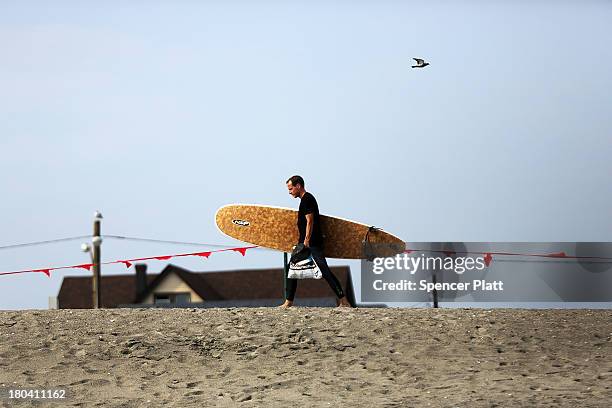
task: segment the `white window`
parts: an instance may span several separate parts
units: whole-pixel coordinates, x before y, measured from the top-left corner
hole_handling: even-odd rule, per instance
[[[186,304],[191,303],[191,295],[187,291],[183,293],[154,293],[154,304]]]

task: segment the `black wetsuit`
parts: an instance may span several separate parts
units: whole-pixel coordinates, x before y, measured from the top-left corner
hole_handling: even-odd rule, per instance
[[[341,298],[345,296],[340,283],[336,277],[331,271],[323,254],[323,246],[324,242],[320,227],[318,203],[312,194],[306,192],[301,198],[298,214],[297,226],[299,231],[299,243],[304,243],[307,223],[306,214],[313,214],[313,228],[309,243],[309,247],[313,258],[321,271],[322,274],[338,298]],[[297,279],[287,279],[285,298],[290,301],[294,300],[297,284]]]

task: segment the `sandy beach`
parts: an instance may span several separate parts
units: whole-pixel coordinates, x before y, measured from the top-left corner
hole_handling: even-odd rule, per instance
[[[612,310],[351,309],[295,308],[287,310],[257,308],[249,309],[139,309],[0,311],[0,382],[3,388],[66,389],[65,402],[1,400],[2,406],[163,407],[241,406],[306,407],[337,406],[371,407],[542,406],[608,407],[612,398]]]

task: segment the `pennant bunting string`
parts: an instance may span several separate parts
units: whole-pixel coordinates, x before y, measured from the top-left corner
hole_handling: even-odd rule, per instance
[[[245,247],[229,248],[217,250],[202,252],[168,255],[120,260],[109,262],[104,262],[100,265],[123,264],[128,268],[132,266],[134,262],[149,260],[159,260],[161,261],[168,260],[175,257],[196,256],[208,259],[212,253],[230,251],[236,251],[245,256],[247,249],[257,248],[257,246],[249,246]],[[93,267],[93,263],[83,264],[67,266],[44,268],[6,272],[0,272],[0,275],[9,275],[27,273],[41,272],[50,277],[51,270],[52,271],[63,269],[70,269],[79,268],[91,271]]]
[[[612,261],[612,258],[584,256],[570,256],[563,252],[543,254],[516,253],[508,252],[473,252],[445,250],[428,250],[412,248],[406,248],[404,253],[409,254],[419,252],[441,253],[448,257],[463,254],[483,255],[485,264],[488,268],[492,262],[495,256],[514,256],[569,259],[586,259],[595,260]],[[195,256],[208,259],[214,253],[230,251],[239,253],[244,257],[248,249],[258,248],[258,246],[249,246],[245,247],[235,247],[209,251],[179,254],[155,256],[149,257],[119,260],[110,262],[104,262],[100,265],[123,264],[127,268],[132,267],[135,262],[153,260],[165,261],[177,257]],[[0,272],[0,276],[27,273],[43,273],[49,277],[52,271],[64,269],[72,269],[79,268],[91,271],[93,267],[92,263],[67,266],[43,268],[5,272]]]

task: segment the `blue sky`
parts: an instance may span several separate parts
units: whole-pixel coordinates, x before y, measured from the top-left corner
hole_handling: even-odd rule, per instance
[[[301,174],[319,201],[322,212],[380,226],[408,241],[611,241],[610,205],[612,73],[612,6],[606,2],[186,2],[54,2],[0,2],[0,121],[1,155],[0,246],[90,233],[93,210],[104,213],[103,233],[195,242],[236,243],[217,232],[213,217],[217,207],[235,202],[298,206],[287,193],[283,181],[292,174]],[[83,273],[65,270],[49,279],[41,275],[0,277],[0,309],[47,308],[47,296],[56,295],[63,276]],[[1,271],[87,262],[76,242],[15,250],[0,250]],[[221,253],[208,261],[186,260],[176,263],[197,271],[280,265],[281,255],[261,250],[246,256]],[[106,242],[103,248],[104,260],[194,251],[192,247]],[[423,57],[432,64],[424,70],[411,70],[412,57]],[[103,273],[123,273],[122,267],[108,267]],[[161,263],[149,267],[154,272],[164,267]]]

